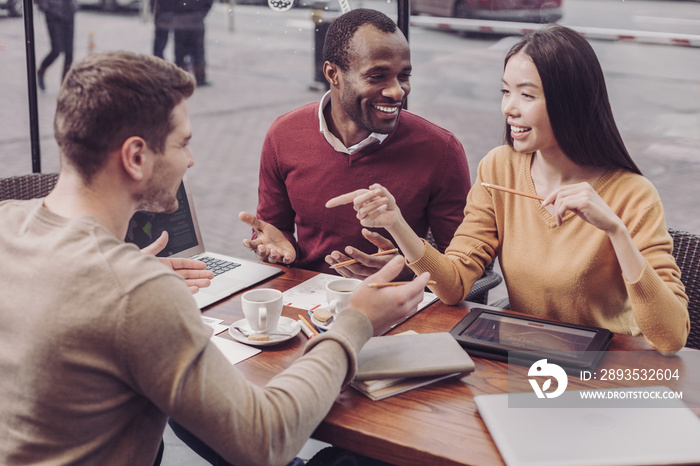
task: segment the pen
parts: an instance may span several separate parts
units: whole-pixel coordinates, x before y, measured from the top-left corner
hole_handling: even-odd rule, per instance
[[[311,323],[309,323],[303,315],[298,315],[300,323],[301,325],[303,323],[302,328],[305,326],[312,332],[313,336],[319,335],[319,332],[315,330],[315,329]]]
[[[357,260],[353,259],[346,261],[337,263],[330,266],[332,268],[343,267],[345,266],[354,264],[358,262]],[[399,250],[395,248],[393,249],[387,250],[372,254],[370,255],[375,257],[382,256],[395,253]]]
[[[398,281],[396,282],[391,282],[373,283],[369,283],[368,282],[367,287],[372,288],[381,288],[394,286],[398,286],[406,284],[411,283],[410,281]],[[435,285],[438,283],[437,282],[433,280],[429,280],[428,285]]]

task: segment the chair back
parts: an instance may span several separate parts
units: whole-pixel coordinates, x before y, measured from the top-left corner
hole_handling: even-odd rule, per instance
[[[700,350],[700,235],[694,234],[679,230],[669,228],[669,232],[673,239],[674,246],[673,251],[673,255],[681,272],[681,280],[685,286],[685,290],[689,299],[688,308],[691,326],[686,346]]]
[[[58,178],[58,173],[48,173],[46,174],[38,173],[26,175],[9,177],[0,179],[0,201],[12,199],[24,200],[36,198],[45,197],[54,187]]]

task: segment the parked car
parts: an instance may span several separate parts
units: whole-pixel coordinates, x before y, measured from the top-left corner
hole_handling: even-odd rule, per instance
[[[17,17],[22,16],[23,8],[23,0],[0,0],[0,10],[6,10],[9,16],[13,17]]]
[[[562,0],[411,0],[411,14],[418,14],[423,13],[437,16],[476,19],[546,23],[555,22],[562,18]]]

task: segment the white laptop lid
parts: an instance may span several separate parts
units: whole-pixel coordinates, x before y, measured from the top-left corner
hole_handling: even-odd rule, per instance
[[[200,309],[282,272],[280,268],[256,262],[208,252],[205,249],[197,219],[193,198],[187,179],[184,177],[177,194],[179,209],[171,214],[143,212],[137,212],[130,221],[126,241],[134,243],[141,248],[150,244],[158,238],[164,230],[169,232],[169,243],[157,256],[161,257],[170,257],[201,258],[207,256],[240,264],[231,270],[215,277],[209,287],[201,289],[193,296]]]
[[[670,407],[629,408],[621,407],[598,407],[591,401],[588,407],[566,407],[550,408],[544,407],[518,408],[509,407],[508,397],[534,397],[533,393],[512,393],[508,394],[480,395],[474,398],[477,408],[507,466],[636,465],[677,464],[700,464],[700,418],[680,400],[664,400]],[[571,406],[576,406],[581,399],[579,390],[567,390],[560,398],[568,397]],[[632,390],[651,391],[671,391],[666,387],[639,387]],[[544,398],[543,403],[551,400]],[[586,390],[591,392],[604,390]]]

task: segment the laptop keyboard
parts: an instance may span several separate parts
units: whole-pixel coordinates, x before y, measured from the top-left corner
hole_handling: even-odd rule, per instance
[[[207,265],[207,270],[211,270],[216,276],[233,269],[242,265],[243,264],[238,263],[215,258],[207,256],[198,258]]]

